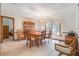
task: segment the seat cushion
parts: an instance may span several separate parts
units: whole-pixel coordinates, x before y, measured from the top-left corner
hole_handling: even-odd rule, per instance
[[[58,45],[56,45],[56,50],[60,52],[67,53],[65,54],[70,54],[71,52],[70,46],[69,48],[60,46]]]
[[[36,39],[32,37],[31,40],[35,40]]]

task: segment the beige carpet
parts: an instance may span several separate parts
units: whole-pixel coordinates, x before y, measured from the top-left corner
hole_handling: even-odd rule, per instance
[[[1,55],[4,56],[57,56],[58,54],[58,53],[55,49],[55,43],[60,43],[58,41],[52,40],[48,43],[48,41],[46,45],[44,43],[44,45],[39,47],[35,46],[34,46],[31,48],[29,48],[29,47],[24,44],[26,44],[26,40],[21,40],[19,41],[4,41],[1,45],[0,43],[1,49]]]

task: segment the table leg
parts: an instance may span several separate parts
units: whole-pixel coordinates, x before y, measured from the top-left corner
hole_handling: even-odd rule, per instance
[[[40,38],[40,42],[41,46],[43,46],[42,41]]]

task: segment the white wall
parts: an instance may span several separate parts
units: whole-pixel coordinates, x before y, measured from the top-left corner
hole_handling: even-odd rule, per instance
[[[76,31],[76,26],[75,28],[76,22],[75,24],[76,20],[76,17],[75,10],[73,11],[72,12],[65,15],[63,15],[63,26],[62,24],[63,28],[64,33],[65,32],[72,31]]]
[[[76,4],[72,4],[71,7],[68,8],[61,12],[60,14],[61,16],[61,13],[65,13],[63,14],[62,14],[62,18],[63,20],[62,19],[63,25],[62,24],[63,27],[63,31],[65,32],[72,31],[76,31],[76,26],[75,28],[76,22]]]
[[[77,7],[76,7],[76,31],[79,37],[79,7],[77,3]],[[79,38],[78,38],[78,42],[79,42]],[[79,46],[79,45],[78,45]],[[79,48],[79,47],[78,48]]]
[[[76,19],[76,29],[79,36],[79,5],[77,8],[76,16],[77,14]]]

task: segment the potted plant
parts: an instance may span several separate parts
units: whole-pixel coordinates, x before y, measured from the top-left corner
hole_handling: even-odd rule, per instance
[[[66,34],[68,34],[68,36],[77,36],[77,33],[73,32],[75,31],[70,31]]]

